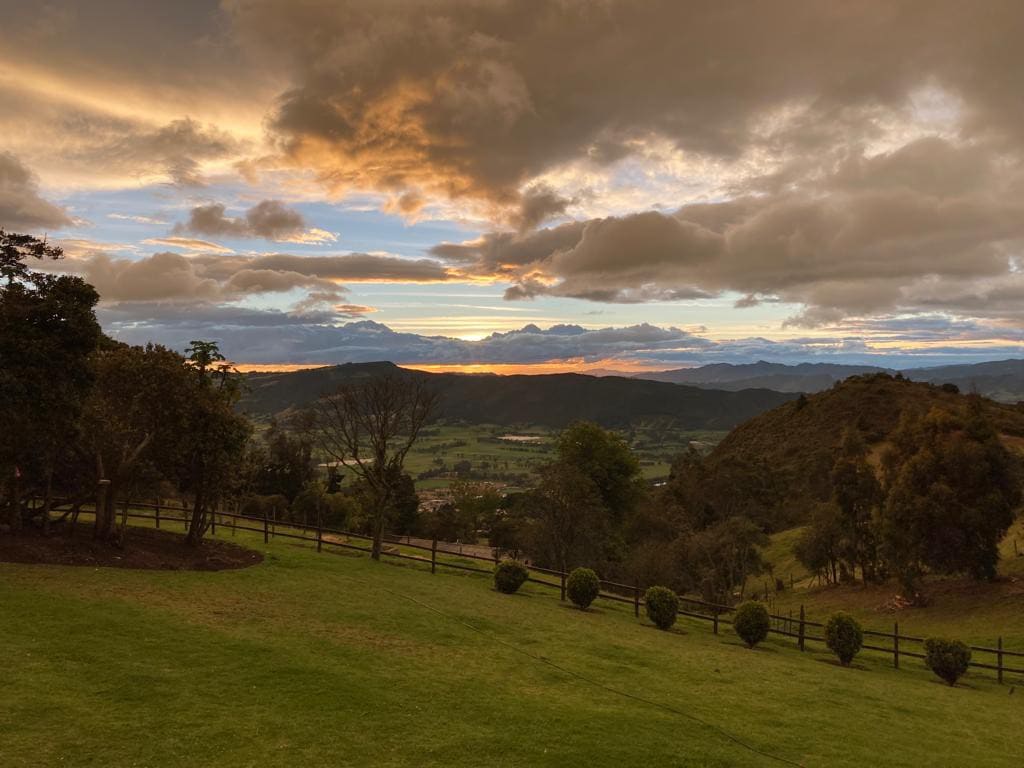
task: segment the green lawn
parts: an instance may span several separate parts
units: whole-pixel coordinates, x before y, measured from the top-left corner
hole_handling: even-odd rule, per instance
[[[4,766],[564,766],[757,766],[781,764],[732,740],[806,766],[1020,766],[1024,690],[1012,696],[990,678],[972,673],[963,687],[947,688],[913,661],[897,672],[882,657],[862,656],[854,669],[839,668],[822,652],[801,653],[781,639],[750,652],[728,633],[715,637],[706,623],[682,621],[675,632],[664,633],[633,617],[630,606],[605,605],[586,613],[562,606],[553,591],[531,584],[515,597],[495,593],[484,575],[437,573],[410,563],[374,563],[362,555],[318,554],[308,546],[239,533],[236,539],[266,552],[264,564],[246,570],[214,573],[154,572],[0,564],[0,763]]]

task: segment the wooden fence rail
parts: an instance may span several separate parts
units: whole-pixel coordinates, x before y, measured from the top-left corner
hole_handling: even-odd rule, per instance
[[[370,547],[353,544],[352,540],[372,542],[372,536],[345,530],[272,520],[266,516],[256,517],[218,511],[211,518],[211,533],[216,534],[216,526],[262,534],[266,543],[273,537],[310,542],[321,552],[324,546],[370,554]],[[498,553],[488,557],[467,552],[461,554],[438,548],[439,544],[451,544],[434,540],[431,546],[412,543],[398,543],[403,548],[426,552],[429,556],[407,554],[393,547],[384,547],[381,555],[429,565],[433,574],[438,567],[491,575]],[[997,681],[1002,684],[1007,674],[1024,676],[1024,661],[1017,667],[1006,666],[1005,659],[1024,659],[1024,652],[1006,650],[1000,636],[995,647],[969,645],[973,655],[969,667],[996,672]],[[863,629],[865,637],[889,641],[886,645],[864,643],[863,649],[892,656],[894,667],[899,668],[901,657],[925,659],[923,651],[906,649],[905,643],[923,646],[925,638],[900,633],[898,621],[891,632]],[[809,630],[824,628],[825,624],[808,620],[801,605],[799,616],[770,614],[770,633],[797,640],[797,647],[803,652],[808,642],[825,643],[825,637]],[[720,625],[732,625],[728,616],[736,608],[679,594],[679,615],[712,623],[714,633],[718,634]],[[599,599],[631,605],[637,617],[644,602],[639,584],[629,585],[602,579]],[[129,509],[150,509],[154,515],[128,511],[127,518],[152,520],[159,529],[162,523],[181,523],[186,531],[191,521],[188,516],[172,517],[165,514],[170,511],[188,511],[186,507],[142,502],[129,502]],[[550,588],[559,589],[563,600],[567,573],[531,565],[528,581]],[[438,553],[463,560],[488,562],[487,568],[439,559]],[[973,659],[976,652],[994,657],[994,664]],[[51,512],[58,512],[65,502],[51,502]],[[532,576],[534,572],[559,578],[555,581]],[[282,532],[279,528],[302,532],[301,534]],[[82,511],[87,512],[90,505],[82,504]],[[398,537],[388,537],[391,544]],[[338,536],[349,541],[338,541]]]

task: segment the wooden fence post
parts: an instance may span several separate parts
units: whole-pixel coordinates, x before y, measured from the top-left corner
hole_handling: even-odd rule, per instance
[[[805,608],[801,603],[799,618],[799,630],[798,645],[801,652],[805,651],[805,635],[806,631],[805,626]]]
[[[894,667],[899,670],[899,626],[898,621],[894,623],[894,652]]]
[[[266,509],[264,509],[264,542],[265,544],[269,543],[269,532],[268,515]]]
[[[997,677],[999,685],[1003,683],[1003,640],[1001,636],[998,638],[997,649]]]
[[[639,619],[640,611],[639,609],[640,605],[640,595],[639,580],[635,578],[634,589],[634,609],[635,617]]]
[[[712,608],[713,620],[713,632],[716,636],[719,631],[719,612],[717,607]]]
[[[161,519],[161,505],[158,497],[155,509],[155,525],[156,529],[160,529]]]
[[[211,526],[210,524],[211,535],[215,536],[216,534],[217,505],[216,504],[211,512]]]
[[[319,554],[322,550],[323,528],[322,514],[318,508],[317,525],[317,551]]]
[[[564,571],[560,571],[560,599],[564,602],[566,598],[566,576]]]
[[[432,541],[431,558],[431,572],[433,575],[436,571],[436,564],[437,542],[437,538],[435,534]]]

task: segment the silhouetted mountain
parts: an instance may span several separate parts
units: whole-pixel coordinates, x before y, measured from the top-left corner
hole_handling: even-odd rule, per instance
[[[685,384],[699,387],[733,391],[752,388],[762,388],[785,392],[820,392],[851,376],[872,373],[896,373],[896,370],[877,367],[818,363],[806,363],[790,365],[761,361],[751,364],[715,364],[692,368],[633,374],[634,378]],[[1024,399],[1024,360],[1012,359],[1003,361],[901,370],[904,376],[913,380],[937,384],[954,383],[963,393],[974,391],[987,397],[1004,402],[1016,402]]]
[[[425,378],[441,396],[438,417],[443,420],[499,424],[533,424],[560,428],[578,419],[590,420],[607,427],[623,427],[643,421],[661,420],[688,429],[730,429],[745,420],[792,399],[794,395],[764,390],[726,392],[623,377],[597,377],[575,374],[527,375],[504,376],[483,374],[429,373],[402,369],[388,362],[343,365],[285,373],[255,373],[247,376],[250,392],[242,399],[241,408],[256,417],[266,417],[305,406],[349,380],[386,373]]]
[[[790,365],[761,361],[751,364],[732,364],[724,363],[708,365],[695,368],[670,370],[662,372],[635,374],[635,378],[691,385],[701,387],[733,391],[752,388],[764,388],[784,392],[813,392],[823,390],[850,376],[868,373],[884,372],[888,369],[870,366],[861,366],[820,363],[805,363]]]
[[[937,384],[948,383],[954,384],[964,393],[975,391],[987,397],[1004,402],[1017,402],[1024,399],[1024,360],[1018,359],[972,364],[913,369],[904,371],[905,376],[916,381],[924,381]]]

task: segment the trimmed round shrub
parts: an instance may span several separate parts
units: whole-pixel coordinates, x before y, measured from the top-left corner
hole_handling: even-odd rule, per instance
[[[924,644],[926,656],[925,665],[951,686],[955,685],[958,679],[967,672],[971,656],[970,648],[961,641],[936,638],[927,638]]]
[[[566,583],[566,593],[573,604],[585,611],[597,597],[600,590],[600,581],[594,570],[587,568],[576,568],[570,574]]]
[[[742,604],[736,609],[733,622],[735,632],[751,649],[767,637],[770,626],[770,618],[766,607],[761,603],[754,601],[749,601]]]
[[[502,593],[513,594],[526,582],[529,576],[529,572],[523,564],[515,560],[504,560],[496,566],[494,574],[494,581],[496,589]]]
[[[675,592],[668,588],[660,586],[653,586],[645,592],[645,607],[647,616],[659,629],[668,630],[673,626],[677,619],[679,604],[679,599]]]
[[[824,628],[825,640],[828,647],[837,657],[843,666],[848,666],[860,650],[863,643],[863,631],[858,621],[852,616],[844,612],[836,612],[829,617]]]

